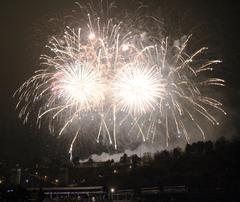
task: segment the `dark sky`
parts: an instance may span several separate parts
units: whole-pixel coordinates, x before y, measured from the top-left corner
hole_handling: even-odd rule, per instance
[[[31,1],[25,0],[21,1],[17,0],[1,1],[0,14],[1,29],[0,34],[1,45],[0,82],[1,107],[0,120],[0,159],[12,159],[13,161],[31,159],[39,155],[42,155],[47,144],[54,145],[54,139],[45,134],[40,134],[32,129],[28,126],[23,126],[18,118],[14,109],[16,102],[12,97],[12,95],[19,85],[27,79],[38,67],[39,60],[38,59],[43,49],[49,34],[45,26],[48,18],[55,17],[74,7],[74,1],[64,0],[51,0]],[[207,0],[199,1],[173,0],[157,1],[151,0],[146,2],[154,7],[158,6],[162,6],[165,14],[169,16],[169,22],[174,24],[171,27],[175,28],[174,22],[179,21],[180,17],[185,15],[186,23],[181,21],[183,29],[179,32],[183,32],[195,24],[201,26],[201,34],[198,35],[200,41],[207,43],[217,57],[223,60],[222,67],[219,71],[219,75],[227,80],[227,86],[224,90],[224,95],[227,99],[225,105],[229,114],[227,118],[230,124],[239,131],[240,85],[240,39],[240,30],[239,26],[240,8],[236,2],[227,0],[220,1],[213,1]],[[226,126],[224,132],[226,133],[228,126]],[[45,152],[48,153],[50,149],[48,148]],[[191,24],[188,27],[187,23]]]

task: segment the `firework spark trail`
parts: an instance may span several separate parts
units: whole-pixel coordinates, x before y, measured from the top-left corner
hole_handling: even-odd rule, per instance
[[[69,152],[70,156],[70,161],[72,161],[73,155],[73,145],[75,142],[79,134],[80,128],[79,128],[75,134],[70,146]]]
[[[218,123],[213,115],[211,115],[209,107],[217,109],[226,115],[226,112],[222,108],[222,104],[214,98],[203,96],[201,92],[203,87],[212,85],[223,86],[225,85],[224,80],[217,78],[206,78],[204,81],[198,80],[199,74],[204,71],[212,71],[214,67],[208,67],[221,61],[217,60],[206,61],[202,64],[197,61],[199,60],[194,60],[195,57],[203,52],[206,48],[201,48],[191,55],[186,54],[185,50],[189,41],[191,36],[189,36],[183,43],[181,47],[171,47],[177,49],[175,55],[169,55],[171,51],[168,52],[167,43],[167,39],[162,42],[160,48],[155,49],[155,53],[150,56],[153,60],[158,59],[162,65],[159,71],[168,73],[163,74],[163,78],[166,78],[167,83],[166,86],[166,93],[160,103],[160,120],[165,116],[166,124],[165,123],[166,131],[166,140],[169,140],[169,128],[168,130],[169,123],[168,119],[172,120],[178,133],[182,131],[184,134],[187,141],[189,142],[189,134],[186,129],[183,119],[187,118],[189,126],[191,121],[197,128],[205,140],[205,135],[198,121],[198,117],[194,118],[196,116],[196,112],[203,116],[213,124],[218,124]],[[194,62],[198,62],[195,67]],[[194,111],[192,113],[188,110]],[[168,57],[167,63],[165,62]]]
[[[201,123],[202,117],[214,125],[219,123],[211,113],[212,108],[226,114],[221,102],[204,94],[204,88],[214,86],[225,86],[225,81],[219,78],[203,77],[204,72],[213,71],[213,65],[222,62],[218,60],[201,60],[197,59],[208,48],[202,47],[191,54],[186,50],[191,39],[191,35],[175,45],[168,37],[157,39],[149,33],[146,41],[140,32],[140,34],[131,30],[127,32],[120,27],[125,26],[129,23],[123,22],[114,23],[112,18],[102,22],[101,18],[88,14],[86,26],[78,29],[67,27],[62,37],[52,37],[47,47],[51,53],[41,55],[43,69],[39,70],[20,87],[14,95],[19,99],[16,108],[19,108],[19,117],[27,122],[30,117],[35,116],[37,124],[40,128],[43,120],[47,121],[50,132],[58,132],[60,137],[70,126],[76,131],[71,142],[69,153],[72,160],[73,145],[81,132],[80,127],[76,127],[73,123],[76,119],[80,121],[92,117],[91,121],[95,122],[94,126],[98,127],[96,141],[100,143],[100,136],[106,134],[110,144],[113,144],[116,150],[122,127],[129,129],[127,135],[132,137],[133,130],[137,136],[141,135],[143,141],[151,140],[153,143],[158,136],[164,139],[161,132],[165,132],[165,142],[167,147],[172,136],[183,134],[188,143],[191,139],[191,133],[188,126],[193,125],[205,140],[205,133]]]

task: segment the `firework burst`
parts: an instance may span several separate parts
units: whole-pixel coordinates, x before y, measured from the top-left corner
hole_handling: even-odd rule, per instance
[[[165,94],[165,84],[161,80],[160,76],[154,67],[150,68],[142,64],[129,64],[128,66],[121,69],[118,73],[113,88],[115,95],[115,101],[120,110],[125,111],[136,116],[139,114],[144,114],[150,111],[154,111],[157,107],[159,102]]]
[[[95,138],[98,143],[101,136],[106,137],[117,150],[117,140],[122,134],[121,127],[127,129],[127,136],[131,139],[135,139],[134,133],[144,141],[148,140],[155,141],[157,136],[165,139],[167,147],[171,136],[183,134],[188,143],[192,137],[188,130],[189,125],[193,125],[205,139],[204,129],[200,123],[203,117],[214,125],[219,123],[211,113],[211,108],[218,110],[226,114],[222,108],[221,102],[204,94],[203,89],[211,85],[224,86],[224,79],[203,77],[205,71],[213,71],[213,65],[219,63],[219,60],[198,60],[199,56],[206,50],[205,46],[191,54],[187,53],[187,46],[191,36],[187,37],[177,43],[172,42],[167,38],[157,39],[148,32],[146,40],[147,27],[144,32],[137,32],[133,29],[127,32],[121,26],[127,27],[128,22],[113,23],[113,19],[102,20],[98,17],[93,17],[87,13],[86,23],[82,28],[73,29],[67,26],[62,37],[52,37],[47,46],[49,53],[41,56],[43,68],[39,70],[18,89],[15,94],[18,100],[19,115],[26,123],[30,117],[34,116],[39,127],[42,125],[43,120],[48,123],[48,127],[51,133],[57,133],[60,137],[70,126],[75,131],[71,144],[69,152],[72,158],[73,145],[81,131],[79,127],[73,125],[75,120],[81,121],[90,117],[98,131]]]

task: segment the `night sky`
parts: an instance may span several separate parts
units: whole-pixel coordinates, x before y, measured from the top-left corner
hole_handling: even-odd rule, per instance
[[[49,19],[71,13],[72,8],[74,8],[74,1],[65,0],[19,1],[15,0],[9,1],[1,1],[0,14],[1,29],[0,36],[1,41],[0,86],[1,103],[0,124],[0,160],[27,162],[38,156],[45,155],[55,155],[53,151],[60,147],[65,147],[61,145],[57,146],[54,138],[49,135],[43,130],[37,131],[29,125],[23,126],[15,109],[16,101],[12,97],[14,92],[26,79],[30,77],[39,66],[39,57],[43,50],[49,35]],[[223,60],[223,62],[217,72],[219,77],[223,77],[227,83],[227,87],[222,90],[222,96],[228,116],[223,120],[219,136],[227,136],[237,135],[240,130],[239,124],[240,100],[240,33],[239,22],[240,8],[235,1],[212,1],[206,0],[200,1],[172,0],[158,0],[144,1],[154,8],[159,6],[163,16],[168,24],[168,30],[174,35],[188,34],[194,26],[198,27],[196,33],[195,40],[203,46],[207,45],[214,57]],[[62,149],[64,153],[67,150]]]

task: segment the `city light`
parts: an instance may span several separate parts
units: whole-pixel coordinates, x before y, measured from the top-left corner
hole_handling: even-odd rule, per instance
[[[114,193],[115,191],[114,187],[113,189],[112,187],[110,190],[111,193]]]

